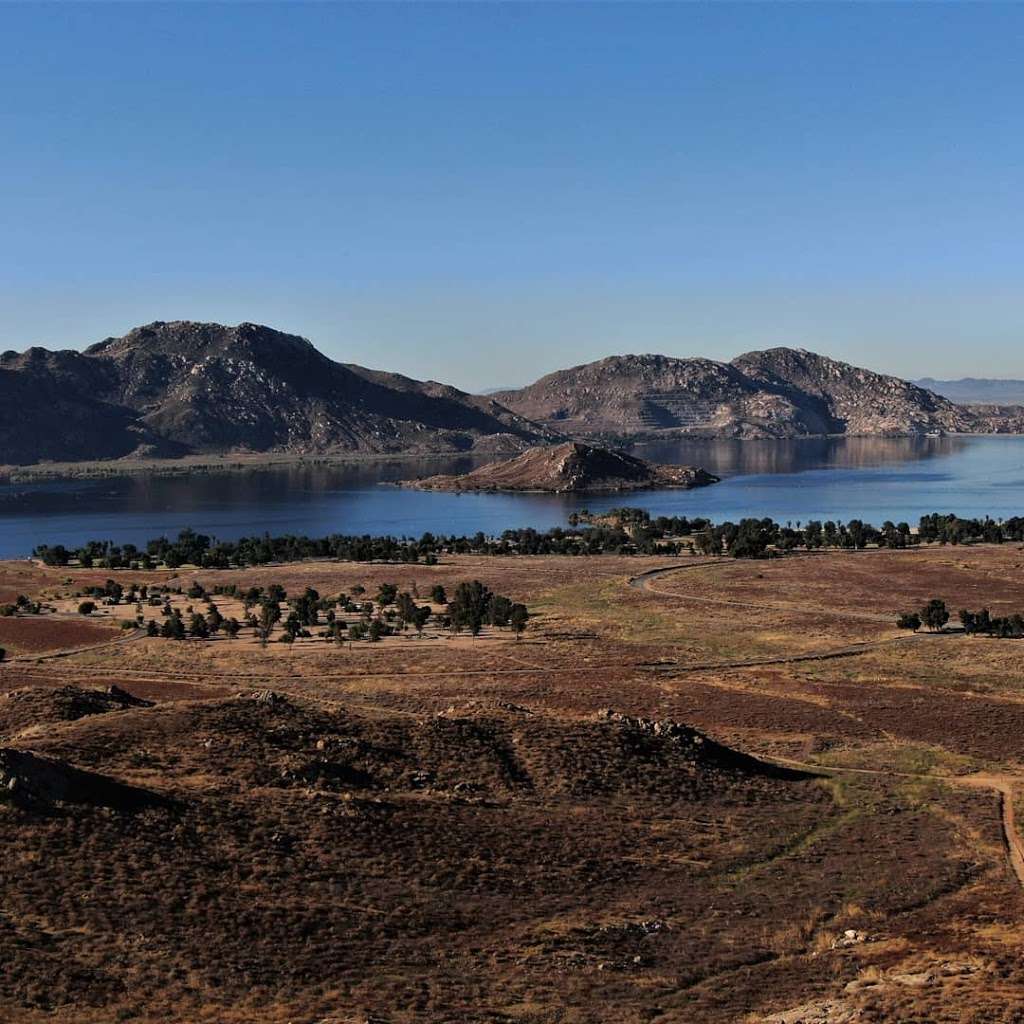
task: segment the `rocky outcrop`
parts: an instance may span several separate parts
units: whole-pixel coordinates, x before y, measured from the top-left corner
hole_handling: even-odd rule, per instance
[[[830,434],[893,435],[939,432],[989,432],[985,422],[974,413],[913,384],[801,350],[780,348],[745,354],[728,363],[653,355],[617,356],[550,374],[527,388],[497,393],[492,397],[522,415],[574,436],[619,440],[672,435],[737,438],[780,438]]]
[[[718,479],[702,469],[688,466],[656,465],[623,452],[576,442],[567,442],[560,445],[534,448],[514,458],[481,467],[463,475],[444,475],[404,482],[405,486],[427,490],[470,491],[519,491],[565,493],[592,493],[625,491],[658,487],[692,488],[716,483]]]

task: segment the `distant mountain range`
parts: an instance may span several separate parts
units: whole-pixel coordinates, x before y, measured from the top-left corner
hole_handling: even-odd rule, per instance
[[[214,453],[266,452],[379,454],[475,451],[510,455],[533,446],[584,438],[624,440],[681,435],[746,438],[792,437],[826,434],[893,435],[939,432],[1024,431],[1024,418],[999,410],[973,411],[917,385],[801,350],[780,348],[746,354],[728,363],[653,355],[617,356],[551,374],[524,388],[478,397],[446,385],[332,361],[300,337],[246,322],[235,327],[178,321],[153,323],[77,352],[37,348],[0,354],[0,463],[7,465]]]
[[[955,402],[966,404],[1011,405],[1024,405],[1024,380],[979,378],[968,377],[955,380],[938,380],[928,377],[915,381],[918,386],[935,392]]]

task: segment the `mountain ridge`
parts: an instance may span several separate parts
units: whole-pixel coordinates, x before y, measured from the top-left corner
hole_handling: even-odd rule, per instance
[[[473,396],[438,382],[424,382],[331,360],[303,338],[246,322],[233,327],[188,321],[155,321],[118,338],[107,338],[81,352],[32,349],[0,355],[0,461],[11,463],[122,457],[133,454],[158,456],[240,451],[346,452],[377,453],[474,450],[512,452],[561,437],[516,415],[489,398]],[[52,403],[58,403],[62,416],[51,417]]]
[[[801,349],[779,347],[742,354],[729,362],[648,354],[615,356],[549,374],[526,388],[497,393],[493,397],[512,410],[570,434],[601,439],[635,438],[671,434],[703,437],[776,438],[832,434],[881,435],[985,430],[982,419],[968,410],[904,380],[857,367]]]
[[[183,320],[154,322],[98,342],[81,351],[34,348],[0,354],[0,463],[9,465],[258,453],[375,455],[477,452],[507,455],[569,439],[622,443],[649,437],[782,438],[835,434],[891,436],[946,432],[1013,432],[1024,428],[1024,420],[1009,410],[965,408],[915,384],[800,349],[782,347],[745,353],[728,362],[654,354],[614,356],[551,373],[528,386],[484,396],[469,394],[442,382],[426,381],[330,359],[304,338],[245,321],[235,326]]]

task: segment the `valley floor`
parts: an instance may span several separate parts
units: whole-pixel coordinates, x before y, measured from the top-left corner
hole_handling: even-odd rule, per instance
[[[895,615],[931,600],[1003,614],[1024,610],[1024,551],[1010,545],[802,555],[764,562],[696,558],[446,558],[440,566],[314,563],[222,572],[176,571],[174,583],[269,585],[331,594],[388,582],[421,593],[474,578],[528,606],[533,617],[521,641],[499,629],[482,638],[402,635],[374,645],[153,639],[115,627],[116,613],[87,619],[72,612],[71,592],[106,580],[166,583],[171,574],[46,568],[27,562],[0,563],[0,604],[22,593],[60,611],[1,619],[0,770],[18,783],[0,807],[5,849],[0,870],[0,1018],[13,1022],[421,1022],[677,1022],[681,1023],[1018,1022],[1024,1002],[1024,863],[1016,824],[1024,820],[1024,643],[950,632],[909,634],[894,627]]]

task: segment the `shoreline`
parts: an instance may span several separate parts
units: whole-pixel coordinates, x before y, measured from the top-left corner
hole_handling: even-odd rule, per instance
[[[0,465],[0,483],[30,483],[49,480],[98,479],[142,475],[165,476],[183,476],[195,473],[221,473],[270,470],[298,467],[315,467],[400,462],[410,460],[444,460],[461,457],[486,458],[494,453],[466,451],[461,452],[338,454],[315,455],[309,454],[267,453],[187,456],[175,459],[119,460],[86,460],[79,462],[49,462],[30,465]]]
[[[387,453],[344,453],[306,454],[275,452],[192,455],[175,458],[88,460],[72,462],[46,462],[26,465],[0,464],[0,484],[30,483],[54,480],[97,479],[144,475],[161,476],[183,476],[195,473],[226,473],[308,467],[360,465],[401,462],[410,460],[437,461],[464,457],[495,461],[510,458],[508,452],[471,450]],[[809,442],[825,440],[866,440],[1004,438],[1020,438],[1024,434],[996,432],[976,433],[948,432],[937,437],[921,434],[820,434],[781,438],[723,438],[678,434],[660,437],[642,435],[630,440],[620,439],[615,446],[628,450],[662,442],[682,441],[708,443],[727,441],[744,445],[786,442]]]

